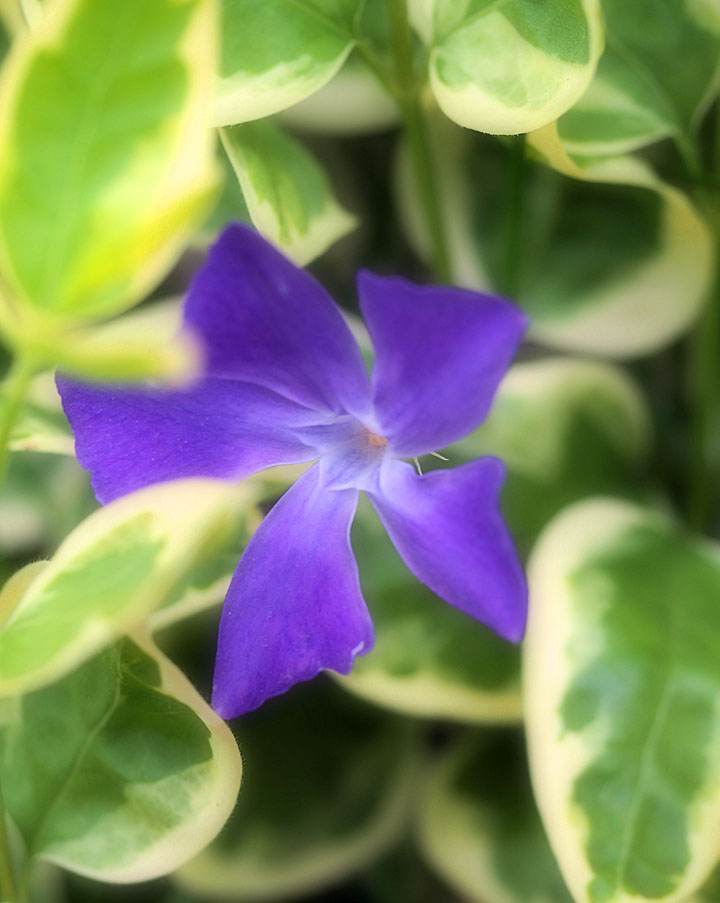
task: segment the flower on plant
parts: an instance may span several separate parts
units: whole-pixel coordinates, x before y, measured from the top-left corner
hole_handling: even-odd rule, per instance
[[[205,375],[190,389],[94,386],[58,379],[65,411],[74,430],[78,459],[91,473],[96,496],[103,503],[156,482],[198,476],[237,481],[272,465],[315,461],[267,514],[242,555],[227,594],[220,624],[212,705],[224,718],[236,717],[326,668],[348,674],[356,656],[372,649],[374,629],[362,595],[349,535],[360,491],[365,491],[408,569],[440,597],[509,640],[518,642],[524,630],[528,597],[523,572],[497,503],[505,466],[492,456],[420,475],[408,460],[432,453],[467,435],[483,420],[526,327],[526,316],[504,299],[455,288],[418,285],[361,271],[358,277],[359,303],[376,353],[371,379],[343,315],[320,285],[249,228],[233,224],[223,232],[191,286],[185,306],[185,323],[207,346]]]

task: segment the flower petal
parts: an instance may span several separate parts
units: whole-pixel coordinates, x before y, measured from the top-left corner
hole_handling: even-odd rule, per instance
[[[371,500],[396,548],[410,570],[424,583],[449,603],[484,623],[508,640],[519,641],[523,635],[527,612],[527,586],[515,549],[498,507],[498,493],[504,478],[504,465],[496,458],[482,458],[459,467],[418,476],[408,463],[389,460],[383,467],[379,491],[369,492]]]
[[[226,228],[210,252],[207,261],[193,281],[185,307],[185,322],[207,343],[208,375],[234,378],[262,385],[298,402],[320,410],[345,411],[361,414],[368,409],[370,393],[369,382],[360,351],[339,309],[319,284],[308,274],[294,265],[257,233],[245,226],[235,224]]]
[[[57,378],[65,412],[75,434],[77,458],[90,473],[98,501],[104,504],[122,495],[154,483],[193,476],[238,480],[271,465],[309,461],[318,456],[316,451],[292,433],[292,427],[318,420],[317,414],[262,387],[234,381],[207,378],[188,390],[91,386]]]
[[[379,430],[389,439],[392,452],[401,458],[421,455],[446,446],[471,432],[486,416],[498,385],[514,354],[527,324],[527,318],[518,308],[500,298],[451,287],[416,286],[400,278],[382,278],[365,271],[357,275],[360,305],[376,351],[376,361],[373,373],[374,404]]]
[[[232,718],[258,707],[269,697],[283,693],[298,681],[309,680],[326,667],[347,674],[357,654],[368,652],[374,642],[372,624],[360,590],[357,567],[348,537],[358,498],[357,490],[328,490],[320,483],[320,468],[316,465],[300,478],[267,515],[250,542],[238,566],[225,602],[220,625],[212,705],[223,718]]]

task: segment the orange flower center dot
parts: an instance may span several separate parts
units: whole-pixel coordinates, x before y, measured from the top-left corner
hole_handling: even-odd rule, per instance
[[[373,447],[380,448],[387,446],[388,442],[387,438],[383,436],[374,433],[367,429],[367,440],[369,445]]]

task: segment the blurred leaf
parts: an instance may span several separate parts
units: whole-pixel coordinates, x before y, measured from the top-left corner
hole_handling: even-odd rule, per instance
[[[151,487],[123,498],[95,512],[68,536],[41,574],[30,585],[0,632],[0,696],[22,692],[54,681],[128,629],[135,627],[160,605],[228,515],[227,486],[216,481],[186,480]]]
[[[223,0],[223,41],[219,83],[214,112],[215,125],[230,125],[268,116],[294,104],[318,90],[338,72],[354,45],[354,24],[364,0],[287,0]]]
[[[46,372],[35,377],[31,385],[28,398],[21,408],[14,424],[7,447],[12,451],[28,451],[70,455],[74,455],[74,441],[67,421],[63,413],[52,375]],[[0,384],[0,411],[6,403],[5,386]]]
[[[476,733],[454,746],[436,762],[430,772],[418,816],[419,840],[425,855],[438,872],[467,903],[572,903],[547,840],[533,800],[524,752],[521,745],[502,735],[500,740]]]
[[[58,348],[53,352],[54,361],[63,373],[91,380],[115,382],[153,380],[172,385],[184,385],[197,376],[201,366],[203,350],[192,333],[182,329],[182,306],[180,298],[167,298],[150,303],[89,329],[75,329],[65,335],[62,348]]]
[[[87,0],[56,0],[34,30],[20,40],[5,69],[0,96],[0,266],[5,287],[3,325],[17,343],[64,344],[56,334],[63,318],[99,318],[131,305],[164,275],[207,208],[214,184],[211,132],[206,128],[207,96],[214,69],[214,4],[209,0],[125,0],[120,7]]]
[[[531,602],[524,666],[524,688],[531,768],[539,807],[556,856],[578,903],[634,903],[643,900],[682,901],[702,884],[718,860],[717,827],[720,816],[720,736],[718,706],[720,695],[720,606],[720,551],[717,546],[689,535],[663,515],[616,500],[604,499],[579,503],[554,520],[540,538],[529,567]]]
[[[226,486],[224,490],[226,510],[222,521],[191,566],[187,568],[172,590],[164,599],[161,605],[149,616],[148,629],[154,632],[220,603],[224,600],[231,579],[240,558],[252,534],[263,518],[257,506],[262,494],[260,482],[249,478],[236,486]]]
[[[410,8],[416,27],[430,46],[430,82],[437,101],[447,116],[462,126],[494,134],[514,134],[530,131],[556,119],[577,101],[592,80],[603,45],[600,0],[556,0],[552,3],[538,3],[533,0],[506,0],[502,4],[479,0],[413,0]]]
[[[544,272],[566,272],[565,284],[551,285],[540,276],[536,288],[526,287],[523,297],[531,314],[536,317],[536,338],[553,345],[621,357],[656,352],[693,326],[710,289],[715,264],[711,234],[687,196],[661,181],[643,161],[630,157],[576,161],[565,152],[553,125],[530,135],[531,146],[553,168],[576,181],[565,184],[568,195],[564,218],[556,218],[557,259],[544,257]]]
[[[22,597],[36,576],[46,568],[46,561],[37,561],[29,564],[19,570],[8,579],[0,592],[0,631],[19,603]]]
[[[720,869],[716,869],[709,880],[701,889],[699,893],[688,899],[687,903],[718,903],[720,900]]]
[[[368,655],[358,658],[349,677],[336,677],[346,688],[376,703],[407,714],[482,723],[519,720],[521,711],[518,681],[519,655],[517,647],[503,641],[488,629],[438,598],[409,572],[395,551],[378,519],[367,503],[362,502],[353,527],[352,542],[358,561],[363,591],[375,625],[376,639],[374,648]]]
[[[0,566],[0,583],[11,575],[7,568],[14,569],[10,558],[20,555],[25,562],[29,556],[34,557],[46,554],[46,550],[55,546],[87,511],[87,503],[91,500],[91,510],[97,506],[89,490],[87,476],[69,455],[28,453],[10,455],[7,477],[0,500]]]
[[[453,464],[485,455],[496,455],[506,463],[509,473],[501,496],[502,508],[521,553],[527,554],[547,522],[567,505],[588,496],[603,494],[636,495],[644,490],[643,473],[647,465],[650,434],[650,415],[639,389],[621,369],[603,363],[571,358],[548,358],[513,366],[499,387],[490,415],[478,430],[446,451]]]
[[[217,199],[215,206],[195,237],[195,243],[201,247],[205,247],[216,239],[218,233],[230,222],[240,221],[250,223],[251,219],[238,179],[230,163],[224,150],[220,148],[218,157],[219,167],[223,175],[222,188]]]
[[[400,123],[397,103],[360,54],[354,51],[334,78],[312,95],[281,113],[281,118],[299,129],[337,135],[356,135],[385,130]],[[372,49],[376,59],[389,68],[392,64],[392,48],[387,0],[364,0],[357,25],[357,29]]]
[[[217,834],[232,810],[240,782],[241,760],[231,732],[174,666],[145,640],[125,638],[53,685],[4,703],[0,719],[0,773],[7,810],[23,836],[29,854],[50,860],[70,870],[109,882],[137,882],[170,872],[198,852]]]
[[[298,264],[304,265],[319,255],[356,225],[356,219],[337,203],[326,175],[317,162],[296,139],[292,138],[270,122],[255,122],[221,130],[221,139],[242,188],[249,212],[257,229]]]
[[[220,899],[251,901],[290,899],[327,887],[365,866],[393,843],[404,828],[417,775],[414,733],[407,724],[355,703],[332,686],[319,680],[263,707],[262,711],[240,719],[234,726],[244,751],[245,777],[236,813],[216,842],[176,874],[179,884],[203,900]]]
[[[557,122],[560,136],[568,152],[587,155],[606,155],[624,153],[670,135],[684,145],[692,140],[700,119],[715,95],[720,81],[720,7],[711,0],[641,0],[603,0],[607,46],[591,86],[576,105]]]
[[[514,297],[531,316],[530,337],[552,347],[622,358],[654,353],[687,331],[695,322],[710,288],[714,264],[710,232],[687,196],[660,180],[643,161],[629,157],[584,162],[582,167],[564,152],[553,125],[529,136],[534,151],[557,172],[527,159],[522,176],[522,212],[517,225],[518,241],[509,258],[508,237],[508,192],[511,179],[509,154],[498,141],[440,128],[436,135],[438,159],[442,160],[443,217],[447,225],[455,281],[474,288],[499,290]],[[411,186],[406,153],[399,159],[398,197],[406,227],[419,253],[427,258],[428,242],[418,211],[418,200]]]
[[[318,91],[279,114],[281,120],[302,130],[342,136],[362,134],[383,131],[398,124],[398,112],[396,104],[375,76],[358,56],[352,54],[337,75]]]

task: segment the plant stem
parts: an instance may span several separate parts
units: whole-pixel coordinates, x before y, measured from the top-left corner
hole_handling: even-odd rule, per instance
[[[713,420],[720,415],[720,372],[718,356],[720,352],[720,267],[718,267],[712,292],[708,299],[693,340],[691,353],[692,385],[691,469],[688,508],[688,521],[694,529],[701,531],[707,528],[713,512],[713,503],[717,498],[717,478],[709,447],[713,429]],[[718,240],[716,253],[720,256],[720,242]]]
[[[7,835],[5,812],[1,786],[0,788],[0,900],[10,903],[20,903],[21,898],[18,891],[18,886],[15,879],[14,868]]]
[[[507,192],[507,211],[505,245],[505,256],[503,270],[503,283],[502,290],[508,297],[513,298],[517,292],[518,270],[518,260],[520,252],[520,245],[522,218],[523,184],[525,174],[526,152],[526,135],[520,135],[513,138],[511,148]]]
[[[3,386],[4,392],[3,405],[0,411],[0,489],[4,483],[8,462],[8,443],[18,415],[28,390],[31,379],[37,371],[37,364],[32,358],[20,355],[14,360]]]
[[[720,486],[712,448],[713,440],[720,422],[720,220],[708,192],[699,187],[695,192],[695,199],[715,237],[715,276],[712,288],[691,344],[691,390],[692,394],[691,429],[691,466],[687,513],[690,526],[699,531],[705,531],[712,522],[715,504],[720,496]],[[715,173],[705,174],[696,150],[683,154],[691,176],[712,177],[720,176],[720,105],[716,110],[716,132],[713,162],[718,169]]]
[[[448,282],[451,278],[449,257],[442,214],[436,168],[429,131],[420,97],[422,83],[416,74],[413,57],[413,42],[407,10],[407,0],[386,0],[391,28],[396,87],[394,95],[400,109],[406,138],[431,246],[432,264],[435,276],[439,281]]]

